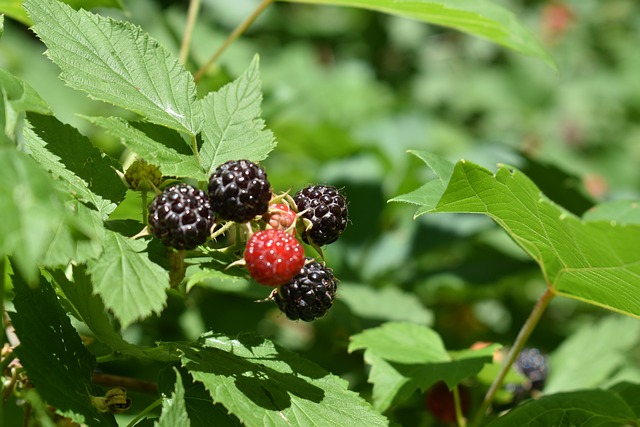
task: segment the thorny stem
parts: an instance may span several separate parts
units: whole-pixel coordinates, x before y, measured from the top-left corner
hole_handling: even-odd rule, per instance
[[[153,402],[143,410],[126,426],[128,427],[132,427],[138,423],[141,419],[154,409],[162,404],[163,398],[161,397],[159,398]]]
[[[458,427],[466,427],[467,423],[465,418],[462,412],[461,402],[460,398],[459,387],[457,384],[452,391],[453,392],[454,404],[456,419]]]
[[[477,427],[481,421],[508,373],[517,356],[526,343],[548,305],[555,295],[549,286],[536,303],[529,316],[520,330],[517,337],[508,353],[499,373],[494,380],[486,394],[484,399],[471,424],[472,427]]]
[[[195,83],[199,82],[209,67],[218,60],[221,55],[240,35],[244,33],[247,29],[255,20],[274,0],[263,0],[247,19],[240,24],[228,37],[209,59],[206,64],[201,67],[196,73],[194,77]]]
[[[180,50],[180,54],[179,56],[181,64],[186,64],[187,58],[188,58],[192,35],[193,31],[198,15],[201,4],[201,0],[191,0],[189,4],[188,12],[187,16],[187,20]]]

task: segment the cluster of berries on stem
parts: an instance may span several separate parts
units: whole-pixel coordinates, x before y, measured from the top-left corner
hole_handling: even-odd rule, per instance
[[[239,236],[246,240],[242,257],[232,264],[243,264],[252,278],[259,284],[274,287],[270,297],[289,319],[308,321],[324,316],[333,304],[337,287],[333,272],[325,264],[305,255],[305,248],[298,238],[313,248],[323,260],[321,247],[336,241],[345,229],[348,222],[348,212],[346,198],[336,187],[325,185],[310,185],[297,192],[293,197],[286,193],[274,194],[265,170],[257,164],[247,160],[231,160],[220,165],[210,176],[206,192],[186,183],[179,183],[166,188],[156,196],[149,206],[148,217],[149,231],[165,245],[181,251],[195,249],[234,225],[243,231]]]

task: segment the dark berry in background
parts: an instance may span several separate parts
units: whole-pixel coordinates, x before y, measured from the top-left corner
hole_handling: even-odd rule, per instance
[[[210,208],[210,201],[204,192],[187,184],[178,184],[165,189],[161,194],[157,195],[149,207],[148,221],[151,232],[162,241],[164,245],[173,247],[177,249],[192,249],[205,242],[210,235],[210,231],[214,223],[214,215]]]
[[[297,208],[302,218],[305,218],[312,222],[312,227],[303,233],[302,238],[306,243],[314,243],[319,246],[325,245],[336,241],[341,234],[346,228],[348,220],[348,211],[345,197],[333,186],[319,185],[311,185],[298,192],[294,197]]]
[[[212,210],[217,214],[219,218],[241,223],[249,221],[258,215],[264,214],[268,208],[268,203],[271,197],[271,187],[264,169],[249,160],[233,160],[220,165],[211,176],[209,181],[208,190]]]
[[[331,270],[318,262],[307,259],[308,261],[291,281],[281,286],[278,293],[275,296],[275,300],[280,310],[291,320],[302,320],[308,322],[321,317],[325,315],[332,306],[337,288],[336,284],[336,280]]]
[[[514,363],[515,369],[528,378],[531,383],[532,389],[537,390],[542,390],[549,371],[548,361],[546,356],[537,348],[524,348],[519,353]]]

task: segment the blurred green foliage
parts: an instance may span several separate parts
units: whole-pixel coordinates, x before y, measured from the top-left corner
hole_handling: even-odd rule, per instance
[[[556,73],[541,61],[512,53],[499,46],[452,31],[400,18],[354,9],[275,3],[221,58],[200,84],[202,93],[221,87],[244,71],[255,53],[259,53],[264,94],[263,116],[279,144],[264,164],[275,189],[296,191],[309,183],[322,182],[342,187],[348,198],[351,222],[342,239],[326,250],[327,262],[348,290],[326,317],[310,325],[288,321],[270,304],[255,304],[256,290],[242,285],[193,287],[186,304],[172,297],[165,312],[125,331],[126,339],[148,345],[155,340],[190,339],[207,330],[230,334],[251,330],[271,338],[350,381],[352,388],[366,395],[371,392],[361,354],[347,354],[348,337],[387,320],[407,320],[430,325],[442,336],[448,349],[465,349],[477,341],[510,343],[546,285],[536,265],[490,221],[483,217],[443,214],[412,219],[414,207],[386,202],[421,185],[428,178],[425,166],[405,152],[410,148],[436,153],[455,161],[463,157],[494,170],[497,162],[519,166],[551,199],[580,215],[598,201],[640,199],[640,56],[636,53],[640,34],[640,4],[631,0],[599,2],[519,0],[508,5],[544,43],[559,65]],[[6,18],[0,46],[0,66],[23,78],[49,103],[59,119],[76,126],[110,154],[125,162],[128,154],[121,145],[76,115],[124,114],[67,87],[57,78],[59,71],[43,54],[43,46],[25,27]],[[206,0],[194,34],[189,70],[195,71],[257,4],[256,0],[219,1]],[[185,20],[186,2],[127,0],[124,11],[103,11],[136,22],[177,55]],[[528,344],[552,352],[570,335],[607,314],[602,310],[570,300],[554,300]],[[605,376],[627,371],[620,379],[639,377],[640,347],[637,341],[630,338]],[[403,425],[431,425],[435,422],[424,410],[419,394],[389,414],[392,419]],[[153,376],[155,366],[104,365],[117,373]],[[120,219],[140,214],[126,211],[126,203],[117,210]]]

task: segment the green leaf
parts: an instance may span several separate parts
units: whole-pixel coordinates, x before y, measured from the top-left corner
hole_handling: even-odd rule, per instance
[[[640,201],[622,200],[600,203],[592,208],[583,215],[583,219],[588,222],[603,221],[608,221],[613,224],[622,225],[640,225]]]
[[[117,426],[113,416],[99,412],[92,406],[90,396],[94,394],[91,380],[95,359],[84,346],[80,338],[57,301],[57,297],[50,284],[41,277],[38,288],[30,288],[19,275],[14,275],[13,282],[15,292],[14,305],[16,312],[12,314],[11,319],[21,343],[16,349],[21,362],[27,371],[29,379],[36,387],[40,395],[51,405],[62,411],[72,411],[82,416],[76,422],[91,425],[106,425]]]
[[[538,57],[555,69],[556,65],[552,57],[530,33],[527,29],[520,24],[514,14],[488,0],[417,0],[409,1],[387,0],[279,0],[289,2],[313,4],[356,7],[400,16],[455,29],[476,36],[484,38],[526,55]]]
[[[262,97],[261,85],[258,66],[258,57],[256,56],[245,73],[237,79],[221,88],[219,91],[208,94],[203,100],[204,122],[202,130],[203,143],[200,152],[201,164],[207,175],[211,175],[217,166],[229,160],[245,159],[257,162],[266,158],[269,152],[273,150],[276,144],[272,132],[265,129],[265,122],[260,118]]]
[[[181,154],[174,149],[151,138],[142,131],[134,127],[123,119],[112,117],[107,118],[101,117],[85,117],[90,122],[103,128],[110,134],[118,138],[128,148],[149,162],[159,167],[164,175],[183,177],[191,177],[200,180],[204,180],[208,177],[200,168],[195,157],[192,155]]]
[[[176,377],[175,388],[170,398],[163,398],[162,411],[159,421],[155,423],[155,427],[190,427],[190,421],[187,413],[185,401],[185,392],[181,376],[175,367]]]
[[[640,420],[640,385],[626,382],[622,382],[624,383],[619,383],[609,388],[610,391],[614,392],[624,400],[634,412],[636,416],[636,419]]]
[[[490,427],[545,427],[549,426],[564,427],[580,426],[585,427],[617,427],[625,425],[637,425],[638,418],[624,400],[617,394],[609,391],[599,390],[588,390],[544,396],[538,400],[531,400],[522,405],[517,407],[488,425]]]
[[[32,22],[22,6],[23,0],[0,0],[0,13],[5,13],[12,18],[28,26],[32,25]],[[81,7],[88,10],[89,9],[97,7],[110,7],[122,9],[123,6],[121,0],[65,0],[66,3],[77,9]]]
[[[129,23],[116,21],[82,10],[76,11],[61,2],[49,0],[26,0],[25,7],[35,24],[33,29],[48,47],[48,55],[62,70],[61,78],[71,87],[85,91],[93,98],[111,103],[144,116],[148,121],[181,131],[193,136],[199,132],[202,119],[201,107],[196,98],[196,88],[191,74],[187,72],[179,61],[141,29]]]
[[[431,311],[425,308],[415,294],[406,293],[395,287],[388,287],[381,289],[375,289],[370,286],[350,283],[345,283],[341,282],[338,296],[339,300],[345,303],[353,313],[360,317],[370,319],[377,319],[391,321],[404,321],[426,325],[430,325],[433,320],[433,315]]]
[[[594,324],[589,324],[582,327],[563,342],[552,354],[550,358],[550,372],[545,384],[545,393],[553,393],[598,387],[617,370],[628,364],[627,354],[640,343],[640,322],[632,318],[620,316],[609,316]]]
[[[37,266],[41,262],[59,227],[68,225],[67,212],[50,180],[50,176],[39,168],[33,159],[18,151],[13,146],[0,146],[0,180],[3,184],[0,188],[0,210],[2,217],[0,224],[0,256],[11,255],[20,271],[29,282],[33,282],[38,278]]]
[[[424,391],[438,381],[444,381],[451,389],[463,380],[480,372],[485,364],[491,363],[495,345],[478,350],[465,350],[457,352],[448,352],[445,348],[440,336],[433,330],[424,326],[410,323],[388,322],[379,327],[370,329],[351,337],[349,352],[365,349],[364,361],[372,366],[369,381],[374,384],[373,396],[375,408],[381,411],[388,409],[394,403],[405,399],[418,388]]]
[[[74,266],[72,280],[68,279],[62,270],[56,270],[50,271],[53,280],[60,290],[68,306],[67,310],[79,320],[85,323],[97,339],[112,349],[116,353],[141,359],[150,359],[164,361],[171,361],[177,358],[167,353],[163,347],[148,347],[135,345],[128,342],[116,331],[100,297],[93,292],[93,286],[85,266]]]
[[[9,136],[15,139],[19,135],[24,119],[24,113],[28,111],[37,112],[43,114],[52,114],[48,105],[31,86],[24,81],[4,70],[0,69],[0,94],[2,99],[4,114],[4,123],[2,123],[2,115],[0,115],[0,125],[4,126],[4,132]]]
[[[107,229],[105,239],[103,255],[96,259],[88,262],[88,270],[91,276],[95,292],[100,295],[105,305],[116,317],[124,328],[135,321],[143,319],[154,313],[161,313],[167,298],[166,291],[169,287],[169,276],[167,271],[150,260],[148,254],[144,252],[148,244],[143,240],[134,240]]]
[[[250,426],[275,425],[354,425],[378,426],[387,425],[386,419],[371,409],[370,405],[354,392],[348,390],[348,383],[311,362],[301,358],[263,338],[251,335],[243,335],[234,340],[223,335],[205,334],[194,344],[176,344],[177,349],[182,353],[182,364],[196,380],[202,382],[215,402],[220,402],[244,424]]]
[[[114,170],[117,166],[116,162],[105,156],[92,144],[90,140],[82,135],[74,128],[61,122],[52,116],[32,115],[28,117],[31,126],[24,131],[25,141],[33,158],[45,169],[51,172],[54,177],[62,179],[66,184],[71,194],[83,202],[90,203],[101,213],[104,220],[116,207],[116,203],[123,201],[126,189]]]
[[[547,199],[530,179],[518,170],[502,165],[495,174],[478,165],[462,160],[455,165],[452,175],[445,189],[440,193],[440,187],[427,188],[423,187],[412,198],[422,197],[424,201],[415,216],[433,212],[479,213],[491,217],[540,265],[548,284],[556,294],[576,299],[634,316],[640,316],[640,289],[637,285],[637,278],[640,273],[640,257],[637,250],[637,243],[640,238],[640,226],[635,224],[624,225],[608,222],[585,222]]]

